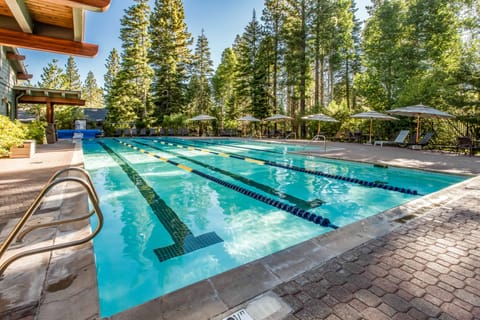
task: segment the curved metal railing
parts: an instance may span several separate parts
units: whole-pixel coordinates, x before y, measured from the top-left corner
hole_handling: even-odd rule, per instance
[[[286,140],[291,137],[294,137],[296,140],[296,133],[294,132],[289,133],[288,135],[286,135],[284,139]]]
[[[321,138],[323,140],[324,148],[325,153],[326,151],[326,137],[323,135],[316,135],[312,138],[312,142],[315,141],[320,141]]]
[[[76,167],[72,167],[58,171],[50,178],[21,219],[17,223],[0,247],[0,260],[15,239],[17,243],[22,242],[24,237],[32,231],[42,228],[48,228],[59,225],[83,220],[90,217],[95,213],[98,215],[98,223],[94,231],[89,235],[81,239],[39,248],[22,251],[8,258],[0,264],[0,276],[2,276],[6,268],[12,263],[20,258],[36,254],[65,248],[82,244],[87,242],[94,238],[100,231],[103,225],[103,216],[99,204],[99,199],[90,176],[86,170]],[[57,185],[61,184],[71,182],[79,184],[86,190],[93,209],[87,214],[77,218],[62,220],[41,224],[26,228],[21,232],[22,228],[33,214],[37,211],[46,195],[51,189]],[[81,173],[86,179],[75,177],[71,177],[57,178],[62,174],[69,171],[76,171]]]

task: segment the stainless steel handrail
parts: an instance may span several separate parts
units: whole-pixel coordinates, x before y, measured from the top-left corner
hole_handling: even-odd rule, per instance
[[[0,247],[0,260],[16,237],[21,239],[29,232],[36,229],[44,227],[50,227],[56,225],[82,220],[87,218],[96,213],[98,217],[98,223],[95,230],[88,236],[81,239],[30,250],[20,252],[10,257],[0,264],[0,277],[10,264],[20,258],[39,253],[65,248],[82,244],[87,242],[94,238],[100,231],[103,226],[103,216],[99,204],[98,197],[88,172],[80,168],[73,167],[61,170],[53,175],[45,186],[40,192],[26,212],[14,227]],[[47,223],[28,228],[24,232],[20,233],[21,230],[30,217],[36,212],[46,194],[55,186],[66,182],[72,182],[80,184],[87,192],[93,208],[87,215],[77,218]],[[70,170],[81,172],[88,179],[86,180],[76,177],[72,177],[56,178],[61,174]]]
[[[323,139],[324,149],[325,153],[326,151],[326,137],[323,135],[316,135],[312,138],[312,142],[315,141],[319,141],[321,137]]]
[[[289,133],[287,136],[286,135],[284,139],[287,140],[289,137],[294,136],[296,140],[296,133],[294,132]]]

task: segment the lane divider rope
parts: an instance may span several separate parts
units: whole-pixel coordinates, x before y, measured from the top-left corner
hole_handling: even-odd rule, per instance
[[[117,139],[114,140],[119,143],[132,149],[136,150],[149,156],[154,157],[164,162],[177,166],[177,167],[207,179],[228,188],[274,207],[292,214],[303,219],[322,226],[325,227],[329,227],[336,230],[339,227],[331,223],[329,219],[308,211],[288,204],[262,195],[231,183],[202,172],[179,163],[160,156],[146,150],[137,147],[133,145]]]
[[[154,146],[149,143],[141,142],[134,138],[133,140],[135,144],[144,146],[170,154],[175,155],[177,158],[185,160],[213,171],[229,177],[240,182],[274,196],[278,197],[291,203],[300,208],[308,210],[322,205],[324,201],[317,199],[307,201],[292,195],[285,193],[256,181],[235,173],[214,166],[195,159],[191,157],[184,156],[175,151],[171,151],[171,148],[167,149],[163,147]]]
[[[202,148],[198,148],[189,144],[184,143],[184,145],[172,143],[154,139],[153,141],[162,144],[181,148],[185,148],[187,145],[187,149],[194,150],[217,155],[224,157],[229,157],[242,160],[260,165],[267,165],[296,171],[304,173],[310,174],[357,184],[367,187],[376,188],[412,195],[420,195],[417,190],[412,190],[412,189],[396,187],[389,185],[360,179],[325,173],[321,171],[313,170],[295,166],[293,165],[288,165],[268,160],[265,160],[241,156],[234,154],[222,152],[222,153]]]

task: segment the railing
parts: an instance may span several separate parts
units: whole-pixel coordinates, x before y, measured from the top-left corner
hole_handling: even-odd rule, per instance
[[[103,215],[99,206],[99,199],[90,176],[86,170],[75,167],[71,167],[56,172],[49,180],[40,192],[26,212],[14,227],[0,247],[0,261],[7,250],[15,239],[17,243],[21,243],[26,235],[32,231],[42,228],[48,228],[59,225],[84,220],[96,213],[98,217],[98,223],[95,230],[89,235],[81,239],[39,248],[23,251],[11,256],[0,264],[0,278],[9,265],[20,258],[40,253],[61,249],[86,243],[95,237],[100,231],[103,225]],[[66,182],[73,182],[81,185],[87,192],[90,201],[93,207],[87,214],[77,218],[56,221],[37,225],[27,228],[21,232],[23,227],[29,219],[39,208],[46,194],[55,186]],[[58,178],[62,173],[72,171],[80,172],[86,179],[75,177],[68,177]]]
[[[315,141],[320,141],[318,140],[323,139],[324,149],[325,153],[326,151],[326,137],[323,135],[316,135],[312,138],[312,142]]]
[[[293,136],[296,140],[296,133],[294,132],[289,133],[287,136],[286,135],[284,139],[286,140],[291,137]]]

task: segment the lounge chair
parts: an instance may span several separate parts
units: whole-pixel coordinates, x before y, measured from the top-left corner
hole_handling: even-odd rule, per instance
[[[126,136],[132,136],[132,133],[130,128],[125,128],[123,132],[123,135]]]
[[[374,142],[374,146],[379,145],[380,145],[382,148],[384,144],[395,145],[400,145],[405,144],[405,141],[409,133],[409,130],[402,130],[393,141],[388,141],[378,140]]]
[[[146,136],[146,129],[145,128],[141,128],[139,134],[139,136]]]
[[[122,129],[116,129],[114,135],[116,137],[120,137],[122,134]]]
[[[430,141],[434,134],[433,132],[427,132],[418,142],[412,141],[414,142],[409,142],[408,145],[415,146],[419,146],[422,148],[426,146]]]
[[[156,129],[154,128],[150,128],[149,131],[149,136],[155,136],[156,134]]]
[[[136,128],[132,128],[131,131],[131,135],[133,136],[137,136],[137,129]]]
[[[158,133],[162,136],[165,136],[166,135],[166,131],[165,128],[161,128],[160,131],[160,133]]]

